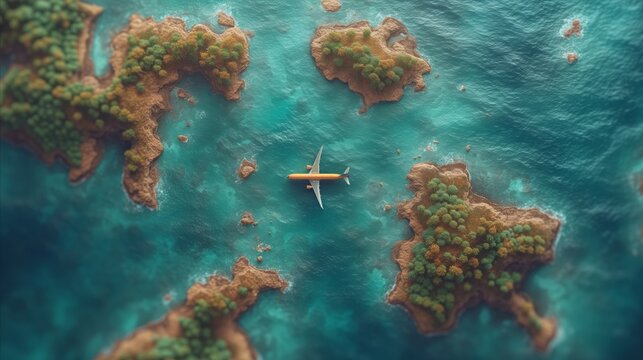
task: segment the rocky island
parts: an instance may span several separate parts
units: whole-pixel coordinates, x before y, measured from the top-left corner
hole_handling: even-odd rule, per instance
[[[412,239],[400,241],[394,248],[393,257],[401,269],[394,287],[388,295],[388,303],[403,305],[414,319],[421,333],[443,333],[454,327],[460,312],[482,301],[513,314],[519,324],[528,331],[536,348],[544,352],[556,333],[556,321],[552,318],[543,318],[537,313],[531,300],[520,291],[521,283],[533,268],[552,261],[554,254],[552,248],[560,226],[559,220],[536,209],[521,209],[498,205],[472,192],[470,178],[465,164],[457,163],[439,166],[423,162],[414,166],[408,175],[409,187],[415,194],[412,199],[398,205],[398,215],[408,220],[414,233]]]
[[[339,0],[321,0],[322,7],[323,7],[325,11],[330,12],[336,12],[340,10],[341,8],[341,1]]]
[[[248,178],[253,174],[256,172],[257,165],[257,161],[251,161],[244,158],[240,164],[239,168],[237,170],[237,174],[240,179],[244,180]]]
[[[206,25],[197,25],[188,30],[181,19],[167,18],[159,22],[136,15],[132,16],[127,27],[112,40],[113,54],[110,60],[111,71],[102,78],[95,77],[88,52],[92,39],[93,22],[103,9],[74,0],[52,0],[23,4],[12,2],[7,5],[5,21],[0,26],[3,35],[0,44],[0,54],[15,54],[11,65],[0,84],[0,135],[33,150],[49,164],[59,157],[69,168],[69,179],[73,182],[81,180],[92,174],[101,159],[104,142],[115,139],[125,144],[124,187],[133,202],[152,208],[157,208],[156,188],[159,178],[156,161],[164,149],[157,133],[158,120],[162,113],[170,110],[169,92],[185,73],[201,73],[211,83],[213,91],[230,100],[238,100],[245,83],[239,76],[249,65],[248,42],[245,32],[234,26],[219,34]]]
[[[579,37],[582,36],[582,25],[580,20],[578,19],[573,19],[570,24],[568,28],[564,30],[563,35],[566,38],[573,36]]]
[[[137,330],[132,334],[115,344],[109,353],[97,356],[97,360],[166,359],[233,359],[237,360],[256,359],[257,355],[246,334],[236,323],[236,318],[254,304],[262,290],[273,289],[284,291],[289,284],[274,271],[259,270],[249,264],[247,258],[240,258],[233,267],[232,281],[221,276],[211,276],[205,284],[195,284],[188,291],[186,300],[184,304],[171,310],[161,321],[150,324]]]
[[[423,74],[431,72],[431,65],[419,55],[416,49],[416,41],[401,22],[388,16],[378,27],[372,28],[366,20],[347,25],[324,25],[317,28],[311,42],[311,53],[320,72],[329,80],[337,79],[348,84],[349,88],[362,96],[363,102],[360,112],[364,112],[372,105],[381,101],[398,101],[403,95],[404,86],[414,84],[416,92],[425,89]]]
[[[569,52],[566,54],[566,58],[569,64],[574,64],[578,59],[578,54],[577,54],[574,52]]]

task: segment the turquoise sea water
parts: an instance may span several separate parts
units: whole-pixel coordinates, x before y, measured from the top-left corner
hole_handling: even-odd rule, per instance
[[[513,2],[345,0],[340,13],[325,13],[317,1],[99,1],[106,9],[97,21],[92,56],[99,74],[106,72],[110,40],[135,12],[158,19],[170,15],[219,28],[214,16],[220,8],[232,14],[242,28],[252,29],[251,63],[244,75],[247,84],[239,102],[230,103],[212,94],[204,79],[189,76],[179,83],[200,101],[194,107],[172,96],[173,111],[161,117],[159,133],[166,149],[160,159],[159,209],[153,212],[131,204],[121,186],[122,150],[117,144],[110,145],[95,175],[81,184],[69,185],[63,165],[43,166],[33,154],[6,143],[0,144],[1,255],[0,359],[89,359],[138,327],[163,316],[169,306],[180,303],[191,283],[215,272],[227,275],[238,255],[255,259],[258,241],[273,245],[260,267],[277,269],[292,284],[286,294],[266,293],[240,320],[263,359],[521,358],[590,359],[638,357],[643,316],[643,242],[641,238],[643,207],[635,174],[643,170],[643,134],[641,96],[643,85],[643,4],[639,1],[569,1]],[[381,207],[409,197],[404,176],[416,161],[448,162],[461,159],[469,165],[475,190],[497,202],[524,207],[537,206],[563,219],[554,262],[534,272],[525,285],[541,313],[559,318],[559,334],[546,355],[535,353],[526,334],[510,316],[483,306],[466,311],[453,331],[443,336],[422,337],[402,308],[385,304],[386,292],[392,287],[397,270],[389,255],[395,242],[411,236],[407,224]],[[363,19],[377,24],[387,15],[404,21],[433,67],[425,93],[407,90],[401,102],[375,105],[365,116],[356,114],[361,100],[342,83],[326,81],[316,70],[307,45],[316,26],[332,22],[346,23]],[[351,184],[321,184],[326,210],[321,211],[303,185],[286,182],[285,174],[303,170],[323,143],[322,170],[337,172],[351,165]],[[244,156],[258,160],[259,171],[243,184],[235,178],[235,169]],[[561,30],[575,16],[585,25],[583,38],[562,39]],[[253,229],[237,226],[242,211],[251,210],[260,224]],[[579,53],[579,61],[570,67],[563,56],[569,49]],[[188,134],[191,142],[178,144],[177,134]],[[173,304],[162,303],[167,292],[175,294]],[[431,152],[424,149],[438,139]]]

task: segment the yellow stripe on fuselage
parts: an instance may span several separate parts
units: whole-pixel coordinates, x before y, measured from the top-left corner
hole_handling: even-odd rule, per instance
[[[319,173],[315,174],[309,174],[307,173],[303,174],[299,173],[301,174],[291,174],[286,177],[290,180],[307,180],[311,181],[330,180],[337,180],[342,179],[342,175],[340,174],[323,174]]]

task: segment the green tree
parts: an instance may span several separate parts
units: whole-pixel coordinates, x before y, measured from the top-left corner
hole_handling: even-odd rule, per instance
[[[136,134],[134,129],[131,128],[126,130],[122,132],[122,138],[126,140],[130,140],[134,138],[135,138]]]

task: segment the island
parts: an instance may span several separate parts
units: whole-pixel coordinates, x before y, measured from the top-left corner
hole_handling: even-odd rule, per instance
[[[240,221],[240,224],[246,226],[252,225],[254,226],[257,224],[254,217],[252,213],[247,211],[244,211],[242,214]]]
[[[574,52],[568,52],[566,55],[566,57],[567,61],[570,65],[575,63],[578,59],[578,54]]]
[[[197,101],[196,100],[186,89],[181,88],[177,88],[177,97],[187,102],[192,105],[195,105]]]
[[[251,161],[244,158],[240,164],[237,170],[237,174],[240,179],[244,180],[248,178],[253,174],[256,172],[257,164],[256,160]]]
[[[366,20],[347,25],[324,25],[317,28],[311,41],[311,53],[318,69],[328,80],[338,79],[348,84],[351,90],[361,95],[364,103],[359,112],[364,114],[371,105],[381,101],[398,101],[403,95],[404,86],[414,83],[416,91],[424,90],[426,86],[422,75],[431,71],[431,65],[417,52],[415,39],[401,22],[388,16],[378,27],[372,28]]]
[[[559,220],[536,209],[523,209],[498,205],[472,192],[470,177],[465,164],[457,163],[439,166],[428,163],[414,165],[408,175],[409,189],[415,193],[413,199],[398,204],[398,215],[408,220],[414,234],[411,239],[399,241],[394,248],[392,256],[400,268],[394,287],[388,295],[388,303],[402,305],[412,316],[420,333],[444,333],[455,326],[459,314],[466,308],[483,301],[491,306],[513,313],[519,325],[527,330],[535,347],[544,352],[557,332],[555,318],[543,318],[536,311],[534,304],[520,289],[522,282],[532,269],[553,260],[553,245],[560,226]]]
[[[571,23],[568,28],[564,30],[563,35],[566,39],[572,36],[580,37],[582,34],[582,25],[580,20],[578,19],[573,19]]]
[[[258,269],[250,265],[247,259],[242,257],[234,264],[232,280],[217,275],[209,277],[205,284],[196,283],[188,290],[186,302],[178,307],[171,309],[161,321],[144,326],[115,344],[109,353],[99,355],[96,360],[173,359],[233,359],[237,360],[256,359],[257,355],[246,334],[237,324],[236,319],[256,302],[260,292],[267,289],[277,289],[284,293],[289,284],[274,271]]]
[[[90,176],[101,160],[104,145],[108,140],[123,143],[125,160],[123,181],[126,192],[134,202],[152,208],[157,208],[156,186],[160,177],[155,163],[164,149],[157,132],[159,116],[170,110],[169,93],[182,76],[189,73],[201,73],[210,83],[213,90],[228,100],[238,100],[245,82],[239,77],[249,64],[247,35],[237,27],[230,28],[219,34],[206,25],[197,25],[188,30],[181,19],[167,18],[159,22],[136,15],[131,16],[128,26],[113,38],[109,73],[101,78],[95,76],[88,50],[92,41],[93,23],[103,9],[74,0],[53,0],[28,3],[10,2],[4,15],[6,20],[0,26],[3,35],[0,47],[2,55],[13,54],[11,65],[0,84],[0,136],[32,149],[48,164],[60,158],[69,168],[69,181],[77,182]]]

